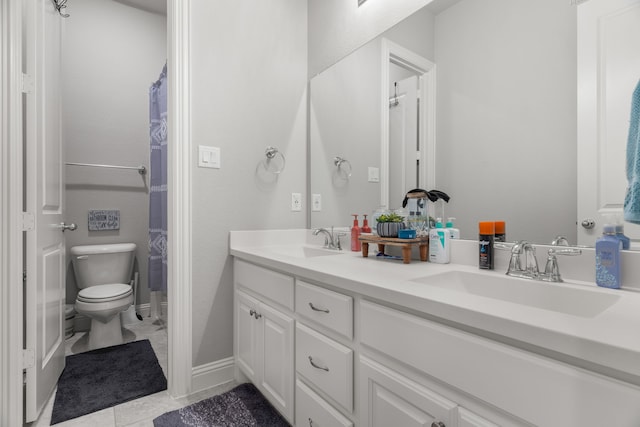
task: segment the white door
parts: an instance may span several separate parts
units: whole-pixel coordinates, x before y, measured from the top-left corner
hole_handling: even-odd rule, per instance
[[[631,96],[640,76],[640,0],[590,0],[578,5],[578,213],[577,224],[578,244],[592,246],[601,232],[608,215],[621,215],[627,184],[625,169],[626,163],[626,148],[629,126]],[[635,242],[631,244],[640,248],[640,226],[625,222],[625,233]],[[591,222],[596,225],[592,228],[588,228]]]
[[[407,191],[418,188],[418,166],[417,162],[419,150],[418,143],[418,76],[413,76],[397,82],[396,91],[390,100],[389,113],[389,169],[395,173],[389,175],[389,202],[391,207],[399,207]]]
[[[29,0],[26,4],[26,72],[32,83],[26,98],[26,211],[34,215],[33,230],[27,231],[26,246],[25,330],[27,354],[32,355],[31,366],[26,369],[26,388],[25,405],[27,422],[35,420],[48,400],[64,367],[64,355],[65,251],[64,236],[60,225],[64,220],[64,186],[63,149],[61,136],[60,95],[61,43],[62,20],[50,0]]]

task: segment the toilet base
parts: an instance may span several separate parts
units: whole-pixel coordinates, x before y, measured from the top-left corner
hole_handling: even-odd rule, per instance
[[[112,317],[114,318],[105,324],[96,319],[91,319],[91,328],[89,332],[89,350],[112,346],[122,344],[124,343],[121,327],[120,315]]]

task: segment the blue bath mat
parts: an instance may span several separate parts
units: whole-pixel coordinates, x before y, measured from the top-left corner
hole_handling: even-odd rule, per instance
[[[65,368],[58,382],[51,420],[51,425],[75,418],[167,389],[167,381],[148,339],[115,346],[98,349],[83,353],[67,356]]]
[[[252,383],[244,383],[225,393],[214,396],[181,409],[165,413],[153,420],[154,427],[189,427],[193,426],[202,427],[290,427],[290,425],[271,405],[260,393]]]

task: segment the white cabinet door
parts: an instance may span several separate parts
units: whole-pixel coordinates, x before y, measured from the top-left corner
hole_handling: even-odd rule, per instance
[[[235,302],[236,306],[235,317],[235,357],[237,365],[252,382],[256,383],[257,349],[257,336],[258,326],[254,314],[258,309],[259,302],[255,299],[242,292],[237,291]]]
[[[260,328],[258,335],[260,374],[259,388],[267,398],[289,421],[293,421],[293,401],[294,379],[293,354],[294,350],[293,342],[294,319],[266,305],[261,303],[257,314]]]
[[[457,427],[498,427],[498,425],[464,408],[460,407],[458,409],[458,423]]]
[[[241,291],[237,290],[235,294],[235,356],[236,364],[270,402],[291,423],[293,419],[294,384],[293,347],[294,319],[288,316]]]
[[[434,423],[441,423],[445,426],[454,426],[456,422],[456,413],[457,404],[374,361],[365,357],[360,357],[360,388],[361,425],[375,427],[386,427],[390,426],[401,427],[430,427]]]
[[[578,212],[577,230],[578,244],[593,246],[596,238],[601,235],[606,214],[621,214],[627,185],[625,170],[626,162],[626,149],[629,127],[631,96],[640,76],[640,0],[589,0],[578,6]],[[634,247],[640,245],[640,225],[625,223],[625,232],[634,242]],[[582,222],[590,219],[595,221],[595,228],[584,228]]]

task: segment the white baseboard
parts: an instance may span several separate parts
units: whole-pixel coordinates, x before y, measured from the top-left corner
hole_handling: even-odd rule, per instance
[[[203,365],[200,365],[192,368],[192,380],[191,393],[194,393],[214,387],[234,380],[234,369],[235,365],[233,356]]]

